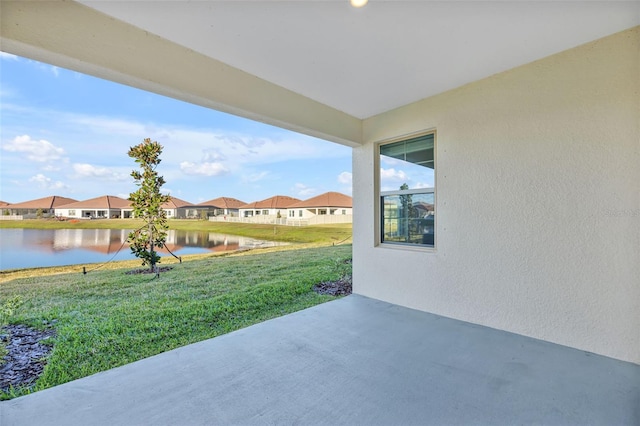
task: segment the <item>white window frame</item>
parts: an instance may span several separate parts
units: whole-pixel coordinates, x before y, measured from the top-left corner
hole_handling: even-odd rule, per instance
[[[428,252],[435,252],[437,247],[437,240],[438,236],[437,229],[437,172],[438,168],[437,153],[437,133],[435,128],[409,134],[380,141],[374,144],[374,182],[375,198],[374,202],[375,214],[375,219],[374,246],[389,248],[411,250],[416,250]],[[404,141],[425,136],[433,133],[434,141],[433,151],[434,171],[434,184],[433,188],[425,188],[404,190],[388,191],[380,191],[380,173],[381,161],[380,146]],[[383,241],[382,231],[382,222],[383,218],[382,205],[382,197],[390,195],[400,195],[423,194],[426,193],[433,193],[435,214],[434,215],[434,246],[423,244]]]

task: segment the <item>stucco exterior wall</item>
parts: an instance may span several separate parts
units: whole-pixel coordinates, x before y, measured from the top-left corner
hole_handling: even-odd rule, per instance
[[[365,145],[354,149],[354,292],[409,307],[538,338],[640,364],[640,27],[631,29],[366,120],[364,124]],[[376,244],[376,186],[374,176],[375,143],[427,129],[436,129],[436,251],[390,247]]]

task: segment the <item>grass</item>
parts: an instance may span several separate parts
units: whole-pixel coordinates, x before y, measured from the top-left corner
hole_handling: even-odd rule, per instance
[[[88,274],[64,272],[63,268],[45,268],[30,276],[7,279],[0,284],[0,301],[18,297],[22,302],[9,318],[9,322],[41,327],[45,324],[55,323],[57,331],[53,349],[44,372],[32,389],[15,389],[0,395],[0,399],[7,399],[67,382],[185,345],[213,337],[269,319],[325,302],[334,298],[317,294],[311,290],[314,284],[339,278],[350,272],[351,245],[340,245],[309,248],[251,252],[225,256],[201,256],[179,264],[155,280],[152,275],[129,274],[131,261],[119,263],[115,269],[98,270]]]
[[[282,225],[268,225],[248,223],[233,223],[178,219],[170,219],[168,223],[170,229],[193,231],[202,231],[251,237],[259,239],[285,242],[306,243],[314,243],[321,244],[346,241],[350,239],[352,234],[352,224],[338,224],[298,227]],[[0,228],[51,229],[138,229],[144,222],[133,219],[115,219],[93,220],[60,221],[53,219],[33,219],[18,221],[0,221]]]

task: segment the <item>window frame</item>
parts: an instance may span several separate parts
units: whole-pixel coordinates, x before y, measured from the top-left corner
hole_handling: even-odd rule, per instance
[[[415,250],[427,252],[435,252],[437,247],[438,234],[437,229],[438,216],[437,199],[437,170],[438,166],[437,155],[437,132],[435,128],[425,130],[383,140],[374,143],[374,207],[375,211],[374,224],[376,228],[374,235],[374,246],[379,247],[409,250]],[[426,136],[433,134],[433,145],[434,183],[433,188],[424,188],[404,190],[381,191],[380,171],[381,163],[381,147],[386,145]],[[383,206],[382,199],[384,196],[397,195],[424,194],[425,193],[433,193],[434,207],[434,241],[433,245],[399,242],[383,241]]]

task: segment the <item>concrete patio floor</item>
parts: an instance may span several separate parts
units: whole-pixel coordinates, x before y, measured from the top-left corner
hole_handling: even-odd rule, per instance
[[[487,424],[608,425],[640,425],[640,366],[582,351],[397,306],[355,295],[328,303],[36,393],[0,403],[0,425],[210,425],[225,424],[436,425]]]

